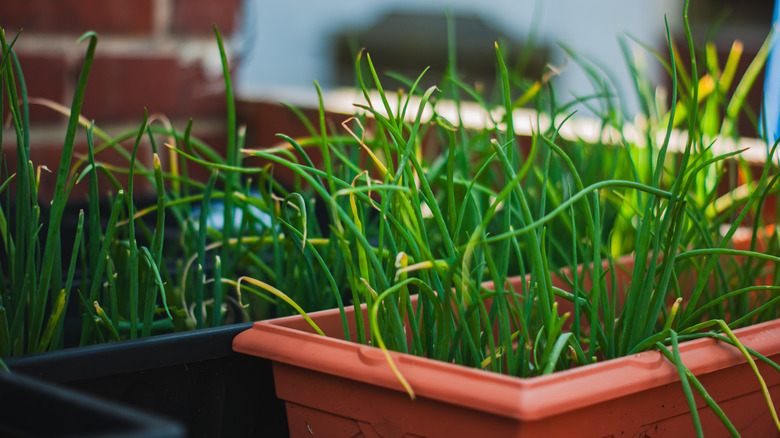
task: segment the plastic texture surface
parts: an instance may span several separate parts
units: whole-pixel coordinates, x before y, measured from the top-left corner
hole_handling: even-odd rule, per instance
[[[79,437],[102,438],[174,438],[185,437],[185,429],[180,424],[105,400],[56,386],[52,384],[18,374],[0,372],[0,437]]]
[[[534,378],[517,378],[394,352],[392,356],[400,371],[415,390],[416,399],[411,400],[388,365],[380,349],[344,341],[340,315],[336,309],[309,314],[328,336],[316,335],[303,318],[295,316],[257,323],[234,339],[234,351],[266,358],[273,361],[278,396],[286,401],[291,437],[322,433],[331,436],[542,436],[536,434],[561,434],[556,436],[691,436],[695,434],[676,368],[656,350]],[[683,363],[693,372],[744,436],[774,436],[778,435],[755,376],[737,349],[711,339],[700,339],[679,344]],[[776,361],[780,360],[780,319],[734,331],[741,342]],[[702,400],[696,397],[706,436],[724,436],[727,431]],[[780,374],[761,363],[759,368],[775,399],[780,399]]]

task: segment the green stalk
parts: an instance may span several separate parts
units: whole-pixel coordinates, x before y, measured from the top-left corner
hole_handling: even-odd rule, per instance
[[[77,228],[74,240],[74,244],[72,250],[65,285],[63,290],[66,294],[65,296],[61,315],[55,318],[55,311],[50,316],[50,324],[53,319],[58,320],[56,324],[52,329],[49,340],[45,340],[48,327],[44,332],[44,338],[42,339],[40,351],[45,351],[48,347],[47,343],[51,342],[52,347],[57,348],[61,348],[62,342],[62,333],[64,321],[64,309],[67,309],[70,298],[70,294],[79,254],[83,239],[84,223],[84,212],[82,209],[79,213]]]
[[[9,255],[11,264],[10,275],[10,288],[22,291],[22,294],[28,294],[31,289],[22,286],[26,282],[25,263],[28,258],[27,254],[33,250],[35,242],[33,241],[34,227],[30,214],[35,207],[30,194],[30,187],[27,162],[28,162],[29,149],[24,142],[24,131],[29,130],[29,126],[24,125],[19,104],[20,100],[17,94],[17,88],[12,65],[12,52],[6,42],[3,31],[0,35],[3,57],[3,84],[8,96],[8,106],[16,136],[17,162],[17,181],[16,200],[17,204],[15,233],[11,246],[13,250]],[[35,297],[27,297],[20,300],[20,304],[17,309],[23,307],[22,303]],[[15,314],[19,315],[19,310],[15,310]],[[15,321],[13,325],[20,325]]]
[[[594,183],[586,187],[569,198],[553,210],[542,217],[510,232],[482,239],[489,243],[508,238],[523,235],[547,223],[569,208],[575,203],[581,200],[590,194],[606,188],[621,187],[629,188],[664,198],[669,198],[673,195],[669,192],[639,183],[623,180],[608,180]],[[516,187],[514,182],[510,187]]]
[[[323,157],[323,165],[325,169],[327,177],[328,190],[332,195],[336,192],[333,174],[330,151],[327,139],[327,130],[325,122],[325,112],[322,91],[318,83],[315,80],[314,84],[317,91],[318,99],[319,118],[320,138],[319,147]]]
[[[398,113],[397,118],[393,116],[392,108],[387,100],[385,93],[380,82],[376,71],[371,60],[370,54],[366,53],[366,57],[370,72],[387,114],[386,120],[390,121],[390,126],[399,131],[401,127],[401,119],[402,115]]]
[[[716,416],[724,425],[733,437],[740,437],[739,433],[730,421],[724,412],[712,398],[696,377],[682,363],[679,356],[679,349],[672,348],[678,352],[676,358],[674,352],[670,352],[668,348],[662,344],[657,345],[659,350],[667,359],[676,364],[678,371],[682,373],[686,377],[681,380],[689,406],[696,430],[698,436],[702,436],[701,426],[698,418],[697,407],[694,400],[692,400],[692,391],[690,387],[692,385]]]
[[[773,30],[765,40],[754,58],[749,65],[742,78],[739,82],[726,109],[726,115],[720,130],[720,136],[723,138],[729,138],[735,136],[736,121],[740,111],[747,97],[748,93],[756,79],[762,72],[770,51],[776,38]]]
[[[225,86],[225,91],[227,102],[227,165],[234,167],[239,167],[239,152],[236,141],[236,125],[235,102],[227,57],[220,33],[215,25],[214,30],[219,49]],[[224,211],[222,236],[223,246],[222,259],[227,268],[226,274],[232,276],[235,271],[235,257],[229,251],[229,240],[234,236],[233,213],[233,202],[232,193],[239,188],[238,175],[228,171],[225,175],[226,187],[225,185]]]
[[[671,329],[670,333],[672,345],[672,360],[677,369],[686,399],[688,403],[691,415],[698,438],[703,438],[703,432],[700,419],[698,413],[698,409],[689,384],[687,369],[682,362],[680,355],[676,332]],[[662,350],[666,350],[666,347],[661,347]]]
[[[146,129],[148,117],[148,111],[145,109],[142,123],[135,140],[131,156],[128,177],[128,186],[127,197],[125,198],[128,212],[128,218],[129,264],[129,303],[130,313],[129,317],[130,327],[130,339],[135,339],[138,335],[138,329],[139,291],[138,247],[136,238],[135,225],[134,188],[134,172],[138,150],[142,138]]]
[[[222,305],[224,301],[222,284],[221,267],[221,260],[219,256],[215,256],[214,292],[214,301],[212,317],[212,327],[218,327],[222,325],[223,316],[222,313]]]
[[[651,287],[648,283],[654,278],[655,264],[651,263],[648,270],[643,263],[632,271],[632,279],[628,294],[631,298],[627,300],[617,322],[622,328],[619,333],[618,352],[624,352],[630,349],[632,343],[638,342],[635,327],[635,319],[639,304],[651,294]],[[658,227],[659,222],[651,220],[654,216],[652,206],[658,202],[655,196],[651,196],[644,200],[645,206],[643,217],[648,219],[642,221],[637,231],[637,246],[635,250],[635,258],[640,261],[651,260],[658,256],[657,233],[661,230],[656,230],[656,237],[655,254],[651,256],[650,238],[653,234],[652,225]],[[656,157],[656,166],[651,181],[652,187],[661,187],[662,183],[661,178],[672,131],[672,126],[670,122],[666,127],[665,137]],[[672,67],[672,102],[677,102],[678,68]],[[667,22],[667,39],[672,66],[678,66]],[[674,120],[676,104],[672,104],[669,114],[669,119]],[[690,151],[690,136],[685,150]],[[695,115],[691,111],[690,117],[695,121]],[[646,322],[642,326],[647,326]],[[671,192],[669,197],[671,201]]]
[[[99,254],[100,242],[102,235],[102,230],[100,218],[100,205],[98,187],[98,178],[94,154],[94,144],[93,140],[94,126],[94,121],[87,130],[88,156],[90,169],[89,178],[89,196],[88,200],[89,210],[88,226],[90,231],[88,242],[88,266],[96,266]]]
[[[205,191],[204,192],[201,207],[201,211],[198,226],[198,246],[196,276],[193,285],[194,315],[196,328],[204,328],[203,304],[205,283],[204,285],[203,271],[206,265],[206,257],[205,253],[208,223],[208,218],[210,210],[211,195],[217,178],[218,171],[214,170],[210,177]]]
[[[66,202],[65,193],[67,174],[73,152],[75,137],[78,124],[78,116],[81,111],[88,75],[92,64],[97,43],[97,35],[93,32],[89,32],[80,37],[79,42],[89,38],[89,44],[74,96],[60,163],[51,208],[51,214],[45,248],[41,265],[42,269],[35,300],[37,308],[30,324],[30,339],[38,339],[41,328],[43,314],[45,310],[47,291],[50,281],[56,254],[56,248],[52,243],[58,241],[61,221]]]
[[[114,243],[114,236],[116,229],[116,225],[124,203],[124,199],[125,195],[124,191],[119,191],[113,205],[104,236],[104,238],[92,276],[92,280],[90,284],[90,292],[88,298],[89,303],[97,301],[107,261],[109,260],[109,251]],[[86,344],[90,334],[90,329],[83,328],[80,345]],[[116,302],[116,289],[112,288],[113,297],[112,302]],[[84,299],[85,309],[88,313],[90,308],[86,299]],[[91,320],[89,313],[86,320]]]
[[[592,243],[593,247],[593,265],[591,299],[592,301],[591,308],[590,323],[591,333],[596,333],[596,328],[600,325],[599,316],[599,311],[608,305],[608,303],[601,303],[602,295],[602,286],[601,239],[601,228],[600,201],[597,190],[593,194],[594,216],[595,218]],[[588,357],[594,357],[596,352],[597,342],[591,340],[588,353]],[[575,304],[575,324],[578,320],[577,307]],[[605,321],[605,325],[611,325],[613,321]],[[574,265],[572,269],[576,272],[578,266]],[[605,345],[601,345],[602,349],[606,350]],[[604,312],[605,316],[608,313]]]
[[[0,359],[11,356],[12,348],[11,333],[10,333],[8,321],[8,312],[4,306],[0,306]]]
[[[153,153],[153,166],[155,174],[155,185],[157,193],[157,214],[154,234],[152,238],[152,244],[151,251],[145,247],[141,248],[142,254],[147,258],[148,272],[142,283],[144,300],[143,305],[142,330],[142,337],[146,337],[150,336],[155,309],[157,308],[156,292],[157,288],[154,279],[159,279],[162,259],[162,249],[165,224],[165,206],[166,202],[165,191],[160,159],[157,153]],[[164,288],[160,288],[164,300],[165,294]]]

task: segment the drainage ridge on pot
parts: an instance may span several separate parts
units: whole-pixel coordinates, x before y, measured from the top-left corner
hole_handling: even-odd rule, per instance
[[[644,352],[543,376],[521,379],[395,352],[391,353],[398,368],[415,390],[416,398],[412,402],[389,367],[380,349],[319,335],[299,315],[261,322],[234,338],[234,351],[273,359],[278,396],[288,402],[291,432],[300,428],[307,408],[320,412],[305,422],[315,429],[330,424],[382,424],[382,417],[388,416],[396,426],[403,425],[407,433],[425,436],[470,436],[471,431],[498,433],[536,432],[541,433],[577,433],[586,427],[592,437],[631,431],[646,424],[668,428],[671,423],[682,434],[689,434],[690,420],[675,423],[688,409],[681,391],[677,369],[657,351]],[[729,415],[730,420],[744,433],[771,433],[774,428],[765,405],[762,412],[761,390],[744,357],[734,348],[712,339],[699,339],[680,344],[680,354],[688,369],[697,376]],[[777,361],[780,357],[780,319],[735,330],[743,345]],[[336,311],[310,312],[309,317],[320,327],[340,328],[340,314]],[[765,369],[764,377],[773,393],[780,384],[780,375]],[[421,405],[435,405],[436,415],[429,413],[418,419],[414,413],[422,409]],[[471,423],[478,414],[462,415],[463,408],[483,414],[478,424]],[[720,422],[704,423],[705,430],[718,431]],[[597,425],[592,424],[592,417],[613,419]],[[385,406],[377,411],[363,408],[369,406]],[[401,412],[388,412],[389,406],[396,406]]]

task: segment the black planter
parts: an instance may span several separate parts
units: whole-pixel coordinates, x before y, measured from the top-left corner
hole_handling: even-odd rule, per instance
[[[5,361],[11,370],[132,406],[157,415],[177,420],[185,425],[188,437],[232,437],[255,436],[280,437],[288,436],[285,405],[276,398],[270,361],[232,352],[232,340],[239,333],[249,328],[251,323],[221,327],[87,347],[76,348],[10,359]]]
[[[184,429],[180,424],[112,402],[88,395],[16,373],[0,372],[0,437],[33,437],[148,438],[178,438],[186,436]]]

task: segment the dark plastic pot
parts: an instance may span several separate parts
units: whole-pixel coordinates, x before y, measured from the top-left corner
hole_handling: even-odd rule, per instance
[[[11,370],[136,407],[184,423],[189,437],[288,436],[286,414],[283,402],[276,398],[270,361],[232,352],[232,340],[237,334],[251,327],[251,323],[247,323],[121,342],[63,350],[42,354],[10,359],[5,361]]]
[[[16,373],[0,372],[0,437],[59,437],[122,438],[177,438],[185,436],[185,430],[180,424],[134,409],[112,402],[61,387]]]

